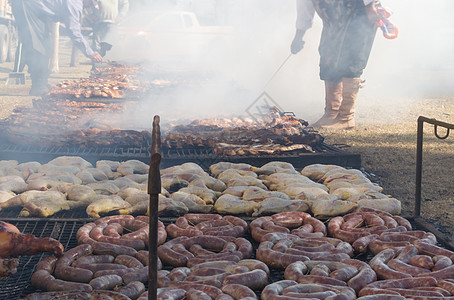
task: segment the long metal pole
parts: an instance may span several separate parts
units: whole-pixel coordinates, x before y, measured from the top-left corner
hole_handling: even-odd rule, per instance
[[[150,164],[148,182],[148,194],[150,195],[149,210],[149,271],[148,294],[148,300],[157,300],[157,258],[158,236],[158,208],[159,194],[161,190],[160,163],[161,159],[161,138],[159,121],[160,123],[160,117],[156,115],[153,120],[152,143]]]

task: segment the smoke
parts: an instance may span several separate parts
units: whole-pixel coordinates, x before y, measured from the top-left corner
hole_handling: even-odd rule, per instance
[[[158,44],[151,42],[146,46],[139,44],[132,38],[127,40],[119,39],[113,42],[114,48],[106,57],[115,60],[147,64],[165,79],[180,81],[175,87],[162,88],[162,92],[151,96],[140,104],[140,108],[134,110],[133,120],[151,120],[154,114],[161,114],[161,120],[170,120],[247,115],[249,107],[261,104],[260,95],[265,91],[270,98],[268,102],[276,104],[286,111],[293,111],[298,117],[312,121],[321,115],[324,105],[324,84],[319,78],[319,55],[317,50],[322,26],[319,17],[315,16],[313,26],[305,35],[305,47],[299,54],[290,56],[290,44],[295,31],[296,9],[295,0],[189,0],[162,1],[167,4],[166,9],[190,10],[196,13],[202,25],[229,26],[232,30],[227,39],[216,45],[214,50],[200,45],[193,39],[178,40],[177,36],[167,32]],[[391,21],[397,25],[400,33],[396,40],[386,40],[378,29],[368,65],[363,74],[367,87],[361,90],[359,108],[368,106],[391,105],[398,99],[403,103],[413,98],[443,96],[453,92],[454,86],[451,82],[454,66],[454,22],[450,14],[454,5],[453,0],[441,0],[431,3],[420,0],[382,0],[382,4],[391,8],[394,12]],[[141,25],[150,21],[150,14],[144,14],[145,20],[134,14],[133,20]],[[139,127],[149,127],[149,124],[138,124]]]

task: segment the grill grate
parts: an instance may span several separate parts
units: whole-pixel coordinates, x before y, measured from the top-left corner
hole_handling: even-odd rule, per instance
[[[207,168],[212,164],[223,161],[227,161],[237,163],[247,163],[257,166],[261,166],[271,161],[277,160],[292,163],[295,168],[302,168],[310,164],[320,163],[321,164],[335,164],[340,166],[359,169],[361,166],[361,159],[359,154],[349,153],[338,147],[324,143],[313,147],[315,153],[299,152],[275,155],[245,156],[225,156],[215,154],[211,148],[175,149],[164,149],[162,153],[161,168],[165,168],[187,162],[192,162],[200,164],[202,168]],[[151,148],[108,148],[104,147],[92,148],[62,147],[52,147],[26,146],[7,144],[0,144],[0,153],[3,159],[8,159],[17,160],[21,162],[26,162],[34,160],[41,163],[45,163],[59,156],[79,156],[94,164],[101,159],[119,160],[123,161],[133,159],[148,163],[151,155]]]
[[[35,235],[37,237],[51,237],[59,241],[64,247],[66,251],[77,246],[77,242],[75,238],[77,231],[85,222],[81,221],[54,221],[19,220],[15,221],[7,221],[14,225],[23,233],[27,233]],[[36,255],[20,257],[20,262],[17,269],[17,273],[7,278],[0,282],[0,299],[9,299],[13,300],[22,298],[29,294],[37,291],[31,284],[30,280],[36,265],[39,261],[49,255],[44,253]]]

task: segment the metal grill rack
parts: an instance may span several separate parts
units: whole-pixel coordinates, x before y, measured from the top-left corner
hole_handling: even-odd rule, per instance
[[[29,220],[9,220],[8,222],[14,225],[23,233],[27,233],[35,235],[37,237],[51,237],[59,241],[64,247],[66,251],[77,246],[77,242],[75,238],[77,231],[85,222],[81,221],[69,221]],[[37,255],[20,257],[19,265],[17,269],[17,273],[1,281],[0,282],[0,299],[20,299],[29,294],[37,291],[31,284],[30,279],[34,271],[36,264],[49,254],[44,253]]]

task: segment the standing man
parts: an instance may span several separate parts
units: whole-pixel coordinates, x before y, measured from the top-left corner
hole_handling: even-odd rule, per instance
[[[311,27],[315,11],[323,21],[323,28],[319,47],[320,61],[320,78],[325,84],[325,108],[324,115],[312,125],[316,127],[342,129],[350,129],[355,126],[354,115],[356,101],[361,82],[360,78],[367,63],[376,33],[378,17],[375,0],[297,0],[297,13],[296,32],[291,45],[291,52],[296,55],[304,46],[303,37],[307,29]]]
[[[49,65],[51,54],[52,44],[50,30],[52,23],[59,22],[64,24],[70,37],[78,48],[88,57],[97,62],[102,62],[102,58],[99,53],[92,50],[87,42],[82,35],[80,21],[83,8],[83,0],[10,0],[13,12],[18,29],[19,39],[22,44],[23,57],[32,81],[32,85],[29,94],[35,96],[40,96],[45,95],[48,91],[48,80],[50,73]]]
[[[94,14],[90,19],[94,21],[92,26],[93,30],[93,48],[104,56],[106,49],[102,48],[102,44],[105,40],[109,33],[115,35],[115,28],[117,23],[125,16],[129,9],[129,0],[91,0],[94,6],[93,13]]]

